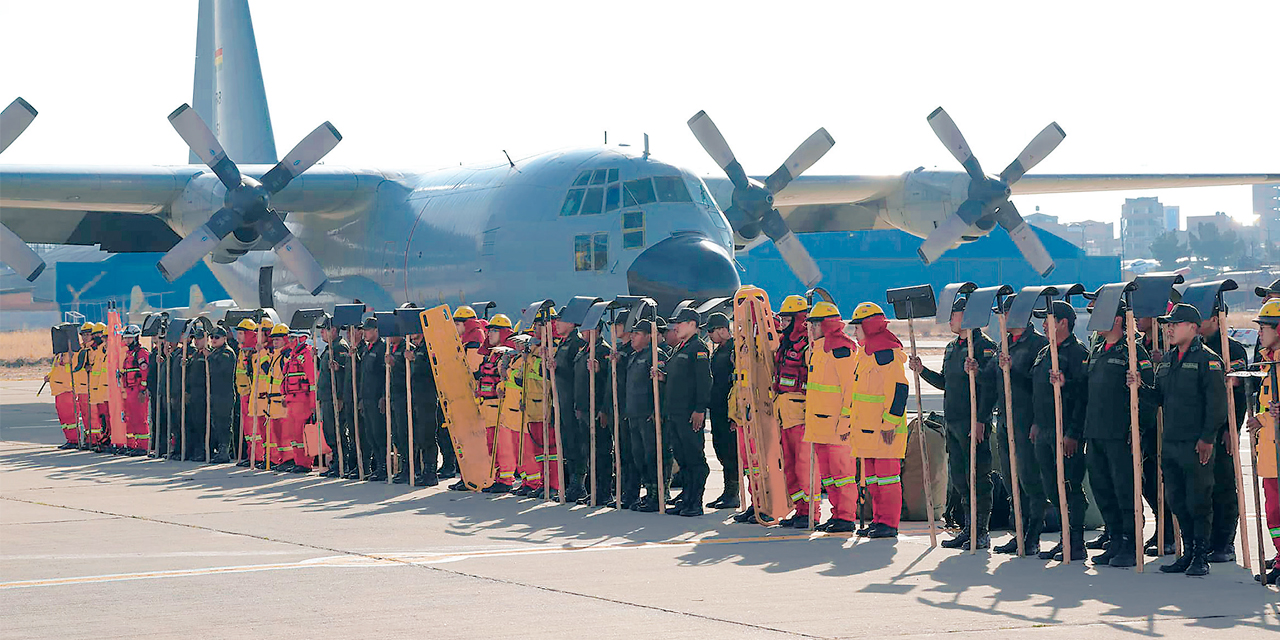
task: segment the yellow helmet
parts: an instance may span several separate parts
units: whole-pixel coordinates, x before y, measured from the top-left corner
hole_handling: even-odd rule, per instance
[[[1273,299],[1266,302],[1261,309],[1255,322],[1259,324],[1269,325],[1275,327],[1280,325],[1280,299]]]
[[[859,324],[866,319],[876,315],[884,315],[883,309],[876,304],[871,302],[863,302],[858,305],[852,315],[851,322],[855,324]]]
[[[504,314],[499,313],[494,315],[489,322],[489,328],[503,328],[512,329],[513,326],[509,317]]]
[[[259,324],[259,329],[263,330],[267,330],[272,328],[274,324],[270,318],[263,317]]]
[[[808,310],[809,306],[805,297],[798,295],[790,295],[785,298],[780,309],[780,314],[793,314],[803,312]]]
[[[94,325],[94,333],[99,334],[105,334],[107,330],[107,324],[99,322]]]
[[[840,312],[834,304],[824,301],[816,302],[808,316],[809,322],[814,322],[833,317],[840,317]]]
[[[473,319],[477,317],[475,312],[469,305],[463,305],[454,310],[452,318],[455,321],[460,321],[468,319]]]
[[[237,329],[245,330],[250,331],[255,331],[258,329],[258,325],[253,320],[249,318],[245,318],[237,325]]]
[[[289,327],[282,323],[273,325],[270,332],[271,337],[283,336],[286,337],[289,335],[290,331]]]

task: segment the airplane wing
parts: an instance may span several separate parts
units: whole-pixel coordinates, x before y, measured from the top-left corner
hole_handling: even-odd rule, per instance
[[[1028,174],[1012,186],[1013,195],[1051,194],[1165,188],[1204,187],[1264,184],[1280,184],[1280,174],[1063,174],[1032,175]]]
[[[176,244],[180,237],[165,223],[171,204],[182,192],[188,181],[202,172],[203,167],[85,167],[13,165],[0,168],[0,221],[26,242],[83,245],[101,244],[108,252],[164,251]]]
[[[0,165],[0,221],[26,242],[81,245],[100,244],[105,252],[166,252],[182,239],[168,224],[173,206],[194,179],[217,180],[209,169],[200,165],[124,167],[89,167],[30,165]],[[334,211],[368,201],[386,176],[383,172],[318,165],[296,179],[273,199],[273,205],[290,214]],[[242,165],[243,174],[258,179],[271,169],[270,165]]]

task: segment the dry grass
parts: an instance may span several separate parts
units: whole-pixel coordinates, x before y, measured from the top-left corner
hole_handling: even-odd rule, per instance
[[[51,361],[52,355],[49,331],[31,330],[0,333],[0,367],[16,367],[41,364],[48,365]]]

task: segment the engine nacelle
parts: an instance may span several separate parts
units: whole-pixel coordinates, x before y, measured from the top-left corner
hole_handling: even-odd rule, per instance
[[[935,172],[918,169],[905,177],[903,189],[892,192],[887,198],[884,216],[887,222],[897,228],[918,237],[924,238],[953,213],[967,197],[970,179],[967,174],[956,172]],[[995,226],[995,221],[983,218],[969,227],[969,231],[961,238],[964,243],[979,239],[989,233]]]

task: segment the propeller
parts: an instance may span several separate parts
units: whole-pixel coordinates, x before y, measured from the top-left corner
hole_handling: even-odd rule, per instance
[[[5,225],[0,224],[0,253],[3,257],[3,261],[29,281],[34,281],[42,273],[46,266],[45,262],[14,232]],[[0,154],[9,147],[33,121],[39,112],[22,98],[18,97],[0,113]]]
[[[737,233],[744,238],[753,239],[762,231],[772,240],[790,269],[809,288],[822,280],[821,272],[813,259],[773,205],[775,195],[815,163],[834,145],[834,141],[825,129],[820,128],[793,151],[782,165],[762,183],[748,177],[715,124],[705,111],[700,111],[688,121],[688,125],[703,148],[726,174],[734,187],[731,205],[724,213]]]
[[[302,243],[285,225],[279,214],[270,207],[269,199],[331,151],[341,139],[339,132],[328,122],[323,123],[300,141],[285,157],[263,176],[261,182],[243,176],[199,115],[186,103],[167,116],[170,123],[191,149],[215,174],[226,188],[224,204],[206,223],[184,238],[161,258],[156,267],[170,283],[188,270],[206,255],[213,251],[225,236],[243,226],[251,227],[270,244],[281,263],[298,278],[301,285],[314,296],[322,290],[327,279],[320,265]]]
[[[928,122],[941,142],[963,167],[970,178],[967,198],[956,211],[932,231],[918,250],[921,259],[928,265],[957,243],[971,226],[976,225],[985,230],[997,223],[1005,229],[1023,256],[1042,277],[1047,277],[1055,268],[1054,262],[1034,232],[1022,217],[1010,199],[1012,185],[1056,148],[1067,135],[1055,121],[1045,127],[997,177],[987,176],[956,125],[943,108],[939,107],[928,116]]]

